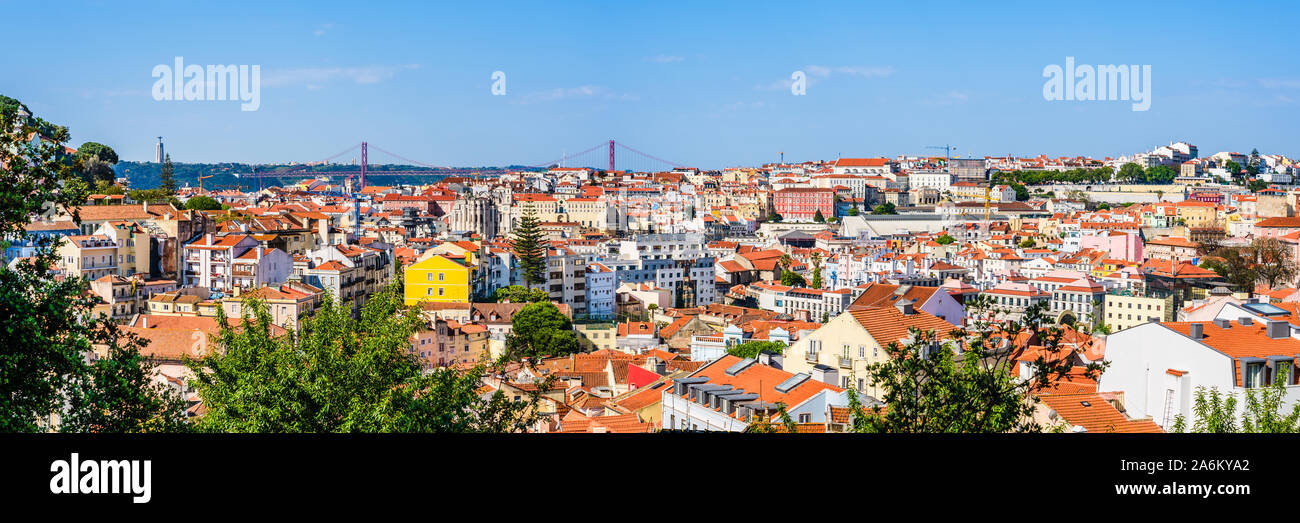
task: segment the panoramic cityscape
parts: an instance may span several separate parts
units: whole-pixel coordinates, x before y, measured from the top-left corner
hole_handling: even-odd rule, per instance
[[[682,6],[511,3],[507,9],[390,4],[355,13],[345,4],[222,7],[88,4],[10,8],[29,22],[7,34],[35,42],[40,24],[64,24],[70,35],[6,57],[0,85],[0,327],[0,433],[135,433],[475,433],[564,442],[591,445],[619,434],[788,433],[834,441],[855,433],[1111,434],[1295,433],[1300,425],[1300,151],[1295,150],[1300,80],[1289,29],[1296,5],[1267,5],[1247,35],[1213,31],[1195,39],[1154,32],[1118,4],[1089,7],[1059,24],[1020,8],[938,3],[932,16],[903,6],[702,3]],[[37,453],[50,494],[117,494],[129,504],[178,499],[171,471],[146,454],[55,445]],[[1112,495],[1247,496],[1263,484],[1233,478],[1128,486],[1149,474],[1248,473],[1249,459],[1189,455],[1152,457],[1116,450],[1103,487]],[[1166,14],[1171,27],[1200,21],[1190,9]],[[86,36],[115,26],[111,42]]]

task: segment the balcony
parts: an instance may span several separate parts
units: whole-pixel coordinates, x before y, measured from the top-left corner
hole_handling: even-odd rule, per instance
[[[819,361],[818,356],[820,355],[816,352],[812,351],[808,351],[806,354],[806,361],[811,362],[815,362]]]
[[[853,365],[853,361],[851,357],[840,356],[838,359],[838,364],[840,368],[847,369],[852,369]]]

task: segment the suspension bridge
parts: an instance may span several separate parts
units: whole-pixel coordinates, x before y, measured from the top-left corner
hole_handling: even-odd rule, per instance
[[[364,141],[319,161],[301,164],[278,170],[244,173],[234,173],[235,177],[244,180],[257,179],[260,186],[263,179],[343,178],[349,181],[356,180],[355,191],[367,187],[367,177],[402,176],[474,176],[487,169],[458,168],[431,164],[411,159]],[[609,140],[572,154],[564,154],[558,159],[537,164],[511,164],[526,169],[543,169],[559,167],[603,169],[614,172],[620,166],[626,171],[645,172],[682,167],[686,164],[666,160],[615,141]],[[359,161],[354,164],[332,163],[341,157],[359,152]],[[394,162],[381,162],[372,161],[369,154],[374,151]]]

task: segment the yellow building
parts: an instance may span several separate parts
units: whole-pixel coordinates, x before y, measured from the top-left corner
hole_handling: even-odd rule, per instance
[[[472,265],[466,260],[435,254],[410,265],[404,269],[404,282],[405,290],[404,301],[407,306],[427,301],[436,302],[468,303],[470,299],[470,288]]]

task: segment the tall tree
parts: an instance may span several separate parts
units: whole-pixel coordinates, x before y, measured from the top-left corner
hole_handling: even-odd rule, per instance
[[[161,168],[159,188],[166,192],[169,195],[175,195],[177,189],[177,185],[174,174],[174,167],[170,158],[170,154],[166,154]]]
[[[1265,284],[1272,288],[1276,288],[1280,285],[1293,283],[1297,276],[1297,264],[1292,255],[1292,248],[1275,238],[1260,237],[1253,240],[1249,248],[1250,255],[1260,282]]]
[[[822,257],[820,252],[814,251],[810,256],[810,263],[812,264],[813,268],[811,287],[817,289],[821,289],[823,284],[821,273]]]
[[[78,430],[149,430],[159,425],[144,426],[130,416],[150,409],[118,408],[132,403],[132,398],[153,401],[148,397],[153,389],[135,388],[141,381],[108,376],[139,376],[141,371],[132,367],[141,362],[132,348],[120,346],[109,318],[92,314],[99,299],[88,292],[88,282],[81,278],[54,278],[59,242],[48,237],[35,239],[35,255],[15,265],[0,264],[0,432],[29,432],[55,429]],[[18,116],[21,104],[0,103],[0,202],[0,238],[23,237],[32,217],[52,208],[70,214],[75,223],[80,223],[79,205],[85,201],[90,189],[72,161],[65,161],[63,145],[69,136],[66,128],[47,124],[38,118]],[[97,347],[106,348],[107,358],[93,368],[83,358]],[[39,132],[44,139],[31,141],[26,137]],[[56,426],[59,419],[71,421],[70,427]]]
[[[563,314],[554,304],[547,302],[527,304],[512,317],[512,330],[506,341],[507,357],[511,359],[527,359],[535,360],[542,356],[562,356],[577,352],[580,347],[570,319]]]
[[[546,251],[548,243],[544,233],[541,229],[532,204],[528,203],[524,207],[522,214],[513,231],[511,243],[526,286],[531,289],[535,285],[546,283]]]
[[[121,433],[158,432],[185,432],[191,428],[185,421],[186,402],[172,389],[155,381],[153,375],[158,366],[140,353],[144,341],[136,336],[120,333],[115,324],[107,323],[103,327],[109,340],[107,357],[92,362],[88,370],[73,381],[69,390],[67,411],[59,428],[64,432]]]
[[[867,372],[871,382],[882,389],[885,408],[864,406],[855,391],[849,390],[853,429],[857,432],[959,433],[1041,432],[1044,428],[1034,417],[1039,393],[1052,389],[1056,382],[1068,376],[1075,367],[1074,353],[1085,349],[1062,346],[1064,331],[1049,324],[1044,303],[1029,307],[1019,321],[1006,321],[1008,311],[997,308],[989,298],[976,298],[967,303],[969,327],[955,329],[945,334],[910,328],[911,341],[905,345],[891,341],[885,349],[888,359],[868,366]],[[1031,344],[1044,347],[1029,367],[1030,376],[1026,380],[1012,372],[1013,366]],[[1105,365],[1093,363],[1083,368],[1082,376],[1095,380]]]
[[[1118,179],[1127,182],[1140,182],[1145,180],[1144,170],[1140,165],[1130,162],[1122,165],[1118,174]]]
[[[465,371],[447,367],[426,373],[410,348],[412,334],[426,325],[414,307],[403,307],[400,290],[394,285],[370,298],[362,309],[361,320],[353,319],[347,307],[342,307],[331,297],[294,332],[276,336],[265,302],[246,300],[245,321],[236,329],[218,309],[219,334],[215,338],[217,349],[186,363],[195,376],[194,383],[208,410],[199,423],[199,429],[223,432],[493,432],[526,430],[536,419],[537,396],[526,402],[507,401],[499,391],[487,398],[478,393],[487,367],[481,366]]]

